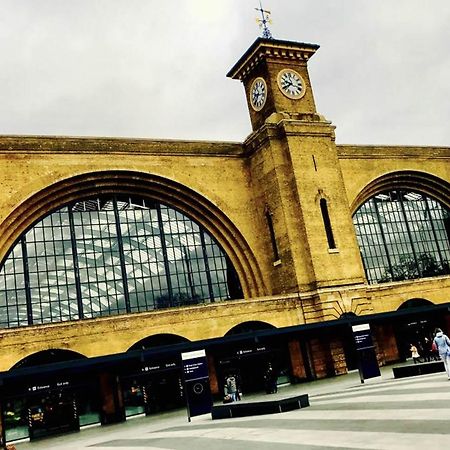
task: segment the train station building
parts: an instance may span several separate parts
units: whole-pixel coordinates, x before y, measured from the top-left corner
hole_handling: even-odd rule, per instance
[[[228,72],[229,82],[242,82],[253,131],[244,142],[220,142],[109,138],[26,136],[0,136],[0,406],[3,439],[7,441],[78,429],[85,424],[120,422],[135,414],[150,414],[184,406],[181,352],[205,348],[208,359],[211,390],[218,398],[222,395],[224,378],[231,372],[239,377],[243,393],[262,390],[264,370],[270,362],[278,373],[278,383],[294,383],[343,374],[358,367],[350,325],[369,323],[380,366],[409,358],[410,343],[421,344],[437,326],[450,332],[450,147],[337,145],[333,124],[316,110],[308,63],[320,46],[259,37]]]

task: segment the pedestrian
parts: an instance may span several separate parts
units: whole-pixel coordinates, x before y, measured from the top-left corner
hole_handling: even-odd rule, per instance
[[[425,336],[422,343],[423,354],[422,352],[423,360],[425,362],[430,362],[432,358],[432,355],[431,342],[429,338]]]
[[[435,336],[433,341],[436,346],[441,359],[444,363],[444,365],[447,375],[447,376],[450,381],[450,340],[447,335],[444,334],[440,328],[435,328]]]
[[[432,359],[435,361],[439,361],[440,359],[439,353],[438,352],[438,348],[436,344],[433,339],[431,347]]]
[[[269,363],[266,371],[264,376],[266,393],[269,394],[276,393],[277,391],[277,377],[275,372],[271,364],[272,363]]]
[[[420,355],[419,354],[417,348],[414,344],[410,344],[410,348],[411,354],[415,365],[418,361],[419,362]]]
[[[226,382],[226,389],[227,393],[231,398],[233,402],[237,400],[237,384],[236,379],[234,375],[231,374],[227,377]]]

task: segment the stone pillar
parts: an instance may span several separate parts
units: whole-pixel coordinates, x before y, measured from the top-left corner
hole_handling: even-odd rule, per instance
[[[121,422],[125,421],[125,411],[122,393],[120,387],[119,379],[116,375],[108,373],[103,373],[99,375],[101,398],[101,425]]]
[[[332,367],[333,366],[331,358],[330,350],[328,344],[319,339],[315,338],[310,341],[311,354],[313,367],[315,374],[314,374],[317,379],[323,378],[334,375],[334,371]]]
[[[306,379],[307,377],[306,371],[305,367],[302,353],[299,341],[296,339],[291,339],[288,343],[289,352],[292,370],[292,375],[294,382],[302,379]]]
[[[340,375],[348,373],[344,349],[343,345],[341,340],[335,338],[330,341],[330,349],[331,357],[334,369],[334,375]]]
[[[372,326],[374,331],[373,336],[376,349],[377,353],[377,358],[380,365],[384,365],[387,363],[398,361],[400,358],[394,331],[392,324],[384,324],[382,325],[376,325]]]
[[[219,394],[219,387],[216,370],[214,357],[211,355],[209,353],[207,357],[208,363],[209,378],[211,393],[212,395],[216,395]]]
[[[311,353],[313,362],[313,366],[315,373],[315,377],[318,379],[347,373],[347,367],[342,342],[338,339],[327,338],[321,339],[311,339]]]

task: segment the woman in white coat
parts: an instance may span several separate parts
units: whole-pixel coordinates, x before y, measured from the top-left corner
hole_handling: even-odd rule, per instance
[[[440,328],[435,328],[435,335],[434,342],[437,348],[439,354],[444,363],[444,365],[449,381],[450,379],[450,340],[448,336],[444,334]]]

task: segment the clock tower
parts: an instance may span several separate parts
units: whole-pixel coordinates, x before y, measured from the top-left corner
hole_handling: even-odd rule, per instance
[[[247,99],[253,131],[244,143],[249,160],[252,183],[256,190],[254,201],[261,213],[261,219],[267,222],[268,255],[272,253],[272,261],[268,260],[264,263],[267,278],[271,279],[272,294],[288,292],[316,292],[319,298],[323,289],[335,289],[340,286],[359,285],[364,282],[364,273],[356,239],[335,141],[335,127],[317,112],[311,83],[308,71],[308,62],[318,49],[319,45],[266,38],[258,38],[231,69],[226,76],[242,81]]]
[[[242,81],[244,85],[252,124],[254,130],[258,129],[268,117],[275,113],[284,113],[286,117],[297,118],[303,114],[312,115],[316,113],[315,103],[308,72],[307,63],[319,47],[319,45],[263,38],[258,38],[250,47],[229,72],[226,76]]]

